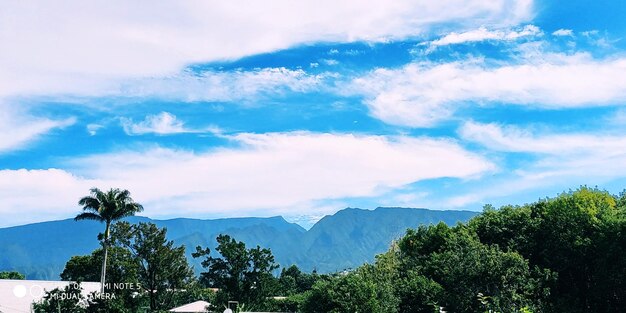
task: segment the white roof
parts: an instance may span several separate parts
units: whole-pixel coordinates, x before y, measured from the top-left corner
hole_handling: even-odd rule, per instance
[[[193,313],[197,313],[208,312],[206,308],[206,307],[210,305],[211,304],[205,301],[197,301],[192,303],[191,303],[178,307],[169,310],[169,312],[176,312]]]
[[[40,301],[43,297],[46,291],[50,291],[56,288],[63,289],[71,283],[67,281],[49,281],[27,280],[6,280],[0,279],[0,313],[26,313],[31,312],[31,303]],[[100,283],[94,282],[81,282],[81,288],[83,289],[82,294],[85,295],[100,289]]]

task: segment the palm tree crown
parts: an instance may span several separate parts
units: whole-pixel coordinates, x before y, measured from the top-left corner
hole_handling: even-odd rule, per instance
[[[128,190],[121,190],[117,188],[113,188],[106,192],[104,192],[97,188],[90,189],[91,196],[82,197],[79,201],[79,205],[82,205],[84,212],[75,217],[75,221],[84,220],[93,220],[108,223],[127,217],[131,216],[143,210],[143,206],[133,201]]]

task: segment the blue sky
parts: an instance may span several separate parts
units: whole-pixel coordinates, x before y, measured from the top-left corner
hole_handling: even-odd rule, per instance
[[[156,218],[185,217],[203,218],[282,215],[305,226],[342,208],[391,206],[478,210],[485,204],[523,204],[583,185],[596,186],[618,194],[626,183],[626,19],[626,5],[617,0],[589,1],[474,0],[460,1],[298,1],[177,2],[90,2],[66,1],[52,4],[25,1],[6,3],[0,16],[0,116],[0,227],[74,216],[80,210],[76,201],[92,187],[129,189],[137,201],[145,205],[145,215]]]

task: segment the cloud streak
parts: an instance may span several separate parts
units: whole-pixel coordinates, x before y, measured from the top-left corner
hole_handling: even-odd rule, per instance
[[[461,207],[488,199],[505,198],[509,196],[538,191],[540,196],[545,196],[545,189],[553,189],[557,186],[573,186],[587,184],[603,184],[623,178],[623,174],[626,170],[626,138],[621,134],[559,133],[547,133],[525,128],[495,124],[485,124],[469,122],[460,127],[459,134],[465,140],[479,144],[488,149],[491,154],[500,154],[523,153],[531,156],[523,166],[506,173],[500,173],[497,179],[483,181],[481,187],[464,194],[452,196],[444,202],[450,207]],[[558,187],[553,192],[559,192],[562,187]]]
[[[513,41],[525,37],[531,37],[538,36],[542,34],[541,30],[537,26],[531,25],[527,25],[517,29],[495,30],[491,30],[485,27],[481,27],[475,30],[459,33],[453,32],[439,39],[427,43],[429,46],[429,52],[441,46],[474,42],[479,42],[488,40],[505,41]]]
[[[202,129],[194,129],[186,127],[183,121],[179,120],[176,116],[168,112],[163,112],[153,115],[149,115],[141,122],[134,123],[132,119],[124,117],[120,119],[121,124],[127,135],[141,135],[148,134],[167,135],[189,133],[213,133],[218,134],[222,131],[217,127],[213,126]]]
[[[400,69],[378,69],[353,81],[347,91],[362,95],[373,116],[391,124],[415,127],[430,127],[452,116],[457,109],[464,105],[518,105],[544,109],[560,109],[615,105],[623,105],[626,101],[626,81],[621,78],[626,77],[626,58],[615,58],[596,60],[586,54],[565,55],[559,54],[543,54],[539,59],[527,60],[520,64],[492,66],[479,59],[456,62],[436,64],[425,62],[412,63]]]
[[[531,17],[532,0],[465,1],[451,0],[433,2],[428,0],[383,2],[377,1],[280,1],[262,2],[241,0],[229,1],[175,1],[145,2],[109,1],[77,2],[68,0],[52,3],[33,1],[12,1],[4,4],[4,9],[0,13],[0,42],[11,49],[0,49],[0,95],[59,94],[65,95],[115,89],[119,80],[137,78],[168,76],[193,63],[228,60],[292,47],[296,45],[322,41],[327,42],[379,41],[405,38],[423,33],[432,26],[444,24],[463,25],[478,23],[514,25]]]
[[[464,124],[460,131],[461,138],[479,143],[493,151],[534,153],[548,155],[566,155],[571,158],[577,157],[581,154],[601,154],[608,155],[616,152],[621,153],[626,150],[626,138],[622,135],[570,134],[544,134],[538,135],[534,134],[529,130],[510,126],[506,127],[495,124],[482,124],[473,122],[469,122]]]
[[[96,155],[72,161],[66,171],[5,171],[0,174],[0,182],[5,182],[5,193],[24,193],[31,184],[38,185],[55,184],[59,175],[66,181],[67,190],[62,193],[65,205],[72,208],[78,194],[93,184],[126,188],[133,191],[134,196],[146,206],[146,214],[153,216],[172,216],[243,215],[263,209],[264,214],[302,214],[291,210],[321,200],[375,195],[416,181],[445,177],[464,179],[477,177],[493,169],[493,165],[479,155],[467,151],[454,142],[442,139],[351,135],[347,134],[323,134],[304,132],[295,133],[239,134],[230,137],[237,148],[218,148],[205,152],[198,152],[160,148]],[[10,203],[0,204],[0,212],[14,212],[23,204],[20,197],[15,197]],[[45,211],[58,207],[58,204],[48,206],[44,200],[49,193],[44,192],[38,197],[39,209]],[[22,184],[13,187],[8,183],[16,175],[22,175]]]
[[[26,146],[52,130],[69,126],[75,123],[75,118],[70,118],[59,120],[35,117],[14,107],[0,104],[0,154],[24,148]]]

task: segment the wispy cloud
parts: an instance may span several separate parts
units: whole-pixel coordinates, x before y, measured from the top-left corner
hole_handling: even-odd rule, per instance
[[[86,186],[96,182],[105,186],[116,186],[132,190],[137,200],[145,204],[147,215],[199,215],[216,214],[241,215],[263,209],[265,214],[288,213],[303,214],[292,210],[313,201],[375,195],[384,190],[395,188],[417,181],[441,177],[449,177],[466,179],[478,176],[493,169],[492,164],[479,155],[467,151],[454,142],[442,139],[351,135],[347,134],[298,133],[240,134],[229,137],[239,148],[221,148],[201,153],[160,148],[95,155],[73,161],[67,171],[6,171],[0,173],[0,180],[5,182],[5,192],[24,193],[35,180],[40,185],[57,183],[54,177],[62,174],[69,187],[62,193],[66,206],[73,207],[77,193],[86,191]],[[22,205],[20,196],[8,203],[0,203],[0,212],[12,212]],[[23,184],[13,188],[9,183],[10,177],[21,174]],[[39,201],[37,208],[43,212],[59,205],[47,207],[46,201]]]
[[[92,124],[88,124],[86,127],[87,132],[92,136],[95,136],[98,132],[100,129],[104,128],[104,126],[100,124],[90,123]]]
[[[524,166],[499,175],[497,179],[483,181],[480,188],[475,188],[464,194],[457,195],[446,200],[446,204],[452,207],[465,206],[471,203],[483,202],[487,199],[504,198],[534,190],[539,192],[539,196],[545,196],[545,190],[561,191],[559,189],[585,184],[601,184],[624,178],[622,174],[626,171],[626,140],[623,134],[561,133],[554,133],[505,125],[468,122],[459,131],[461,137],[468,141],[478,143],[494,153],[508,154],[513,153],[523,153],[530,156]]]
[[[293,70],[281,67],[277,68],[262,68],[250,70],[234,70],[230,71],[208,70],[200,72],[188,70],[165,76],[144,77],[109,81],[101,79],[92,80],[75,76],[80,81],[75,84],[67,84],[55,81],[53,86],[47,86],[45,82],[38,82],[31,86],[27,93],[31,95],[46,96],[54,96],[70,99],[74,97],[79,98],[102,98],[107,97],[130,98],[155,98],[167,100],[191,102],[200,101],[231,102],[252,102],[267,96],[279,96],[287,92],[307,92],[321,87],[325,81],[334,75],[334,73],[310,74],[300,69]]]
[[[137,135],[149,133],[164,134],[172,134],[189,132],[191,131],[185,128],[183,122],[179,120],[173,115],[167,112],[161,112],[160,114],[154,115],[148,115],[145,120],[138,123],[133,123],[132,119],[122,117],[121,122],[125,132],[130,135]]]
[[[372,115],[388,123],[416,127],[429,127],[451,116],[462,105],[473,104],[508,104],[529,106],[537,108],[552,109],[617,105],[622,105],[626,99],[626,81],[622,78],[626,76],[626,58],[593,59],[590,55],[581,53],[573,55],[555,54],[545,54],[513,64],[493,66],[481,59],[438,64],[426,62],[411,63],[400,69],[378,69],[364,76],[354,80],[346,92],[364,95]]]
[[[45,2],[21,1],[6,3],[0,14],[0,42],[11,49],[0,49],[0,95],[65,94],[80,91],[116,88],[118,80],[145,77],[168,76],[193,63],[222,60],[231,60],[245,56],[288,48],[299,44],[323,41],[328,42],[379,41],[405,38],[423,33],[432,26],[444,24],[491,24],[514,25],[531,17],[532,0],[467,1],[453,0],[432,2],[428,0],[383,2],[370,0],[364,1],[289,1],[253,2],[236,0],[224,2],[220,1],[196,2],[164,1],[148,5],[124,1],[79,3],[68,1],[49,3]],[[66,12],[79,12],[70,16]]]
[[[119,92],[120,96],[135,97],[153,97],[186,101],[250,101],[268,95],[279,96],[286,92],[306,92],[319,89],[330,74],[310,74],[301,69],[293,70],[282,68],[264,68],[247,71],[208,71],[200,73],[194,73],[190,71],[177,75],[165,78],[141,79],[127,82]]]
[[[558,29],[552,33],[552,35],[557,36],[566,36],[573,37],[574,35],[573,31],[570,29]]]
[[[452,32],[439,39],[425,43],[425,44],[429,45],[429,52],[437,48],[437,47],[455,44],[486,41],[486,40],[511,41],[524,37],[531,37],[538,36],[542,34],[541,30],[537,26],[531,25],[527,25],[521,28],[499,29],[491,30],[485,27],[481,27],[475,30],[460,33]]]
[[[460,130],[460,134],[464,139],[476,142],[494,151],[515,152],[523,152],[554,155],[565,155],[571,158],[576,158],[583,154],[589,154],[608,155],[616,152],[621,153],[626,150],[626,137],[622,135],[609,135],[587,134],[583,133],[575,134],[542,134],[538,135],[534,134],[528,129],[521,129],[517,127],[509,126],[507,127],[496,124],[483,124],[472,122],[466,122]]]
[[[165,135],[185,133],[221,133],[221,130],[215,126],[206,127],[201,129],[197,128],[189,128],[185,126],[183,121],[179,120],[176,116],[168,112],[162,112],[155,115],[149,115],[142,121],[135,124],[131,118],[121,118],[120,121],[125,132],[129,135],[142,135],[151,133],[161,135]]]
[[[75,123],[75,118],[57,119],[52,119],[33,116],[13,106],[5,105],[0,104],[0,153],[11,151],[23,148],[27,145],[54,129],[67,127]]]

